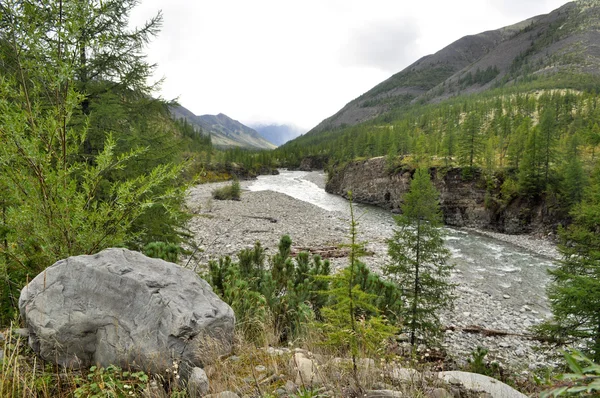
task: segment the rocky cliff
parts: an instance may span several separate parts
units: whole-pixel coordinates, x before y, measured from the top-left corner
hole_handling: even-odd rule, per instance
[[[494,177],[491,184],[478,172],[470,179],[465,179],[460,168],[437,169],[433,168],[429,171],[440,194],[440,203],[446,225],[460,227],[472,227],[514,234],[523,233],[539,233],[554,230],[560,220],[558,215],[547,202],[544,198],[530,199],[515,197],[508,199],[502,198],[500,190],[503,181],[501,176]],[[331,171],[326,187],[327,192],[347,197],[348,191],[352,191],[352,195],[355,202],[374,205],[395,211],[399,211],[403,196],[408,191],[414,170],[407,167],[389,171],[383,156],[362,161],[351,162],[344,166]]]

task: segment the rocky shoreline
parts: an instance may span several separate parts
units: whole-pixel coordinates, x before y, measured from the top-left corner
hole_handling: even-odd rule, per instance
[[[195,215],[189,225],[190,231],[204,251],[191,260],[189,266],[200,269],[210,260],[225,255],[233,256],[240,250],[260,241],[270,255],[275,253],[280,236],[289,234],[295,247],[311,247],[334,246],[345,243],[349,225],[348,214],[338,211],[328,211],[284,194],[271,191],[250,192],[246,189],[254,182],[245,180],[242,184],[243,193],[240,201],[218,201],[211,198],[212,190],[228,183],[205,184],[193,187],[188,194],[188,206]],[[501,366],[511,368],[513,372],[528,374],[535,369],[556,365],[557,351],[544,344],[530,339],[528,328],[541,322],[549,313],[546,306],[533,305],[525,299],[517,300],[509,294],[497,295],[484,290],[463,278],[462,271],[457,269],[452,276],[453,283],[457,283],[455,307],[441,316],[443,323],[447,327],[443,343],[444,348],[457,363],[464,365],[478,346],[487,348],[489,352],[487,359],[499,362]],[[368,207],[357,205],[358,214],[366,212],[360,219],[359,238],[368,242],[367,249],[373,254],[363,259],[375,272],[388,261],[386,239],[390,236],[394,226],[389,217],[385,220],[374,211],[370,213]],[[483,235],[524,248],[542,256],[556,258],[556,251],[548,241],[542,244],[535,238],[475,231]],[[510,333],[506,336],[486,336],[480,333],[471,333],[463,331],[473,326]],[[321,187],[325,184],[323,172],[310,172],[302,177]],[[332,265],[337,268],[347,265],[347,259],[332,259]]]

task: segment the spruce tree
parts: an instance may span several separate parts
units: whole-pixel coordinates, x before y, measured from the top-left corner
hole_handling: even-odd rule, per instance
[[[450,255],[449,251],[444,245],[441,213],[438,198],[439,194],[435,188],[426,169],[421,168],[416,170],[409,192],[404,195],[401,215],[395,217],[397,228],[388,243],[388,250],[392,263],[384,267],[385,274],[390,276],[402,289],[406,303],[403,315],[405,322],[404,326],[410,335],[410,341],[414,348],[418,334],[425,340],[430,340],[436,337],[440,331],[439,311],[449,306],[452,300],[451,290],[453,286],[448,280],[452,266],[447,263]]]

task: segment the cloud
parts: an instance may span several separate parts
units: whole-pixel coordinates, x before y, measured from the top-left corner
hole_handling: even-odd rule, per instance
[[[357,28],[349,33],[349,38],[341,50],[341,63],[345,66],[366,66],[393,73],[397,72],[415,60],[418,53],[417,41],[420,34],[419,26],[414,19],[405,18],[392,21],[373,21],[368,25]]]

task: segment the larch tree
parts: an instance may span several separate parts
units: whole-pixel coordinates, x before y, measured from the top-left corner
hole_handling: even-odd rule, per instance
[[[430,340],[436,337],[440,331],[439,311],[451,305],[453,285],[448,280],[453,265],[448,264],[450,253],[444,244],[441,213],[438,200],[439,194],[435,188],[426,169],[422,168],[416,170],[408,193],[405,194],[401,208],[402,214],[395,217],[397,228],[388,243],[388,251],[392,262],[384,267],[384,272],[394,280],[402,290],[406,302],[403,316],[405,328],[410,334],[410,341],[414,348],[418,334],[425,340]]]
[[[585,191],[582,201],[572,210],[573,222],[568,228],[560,229],[560,241],[559,248],[562,258],[557,268],[549,270],[552,280],[548,290],[548,294],[553,315],[553,319],[541,326],[540,330],[562,341],[581,343],[585,345],[595,361],[600,363],[600,167],[597,166],[592,176],[590,184]]]

